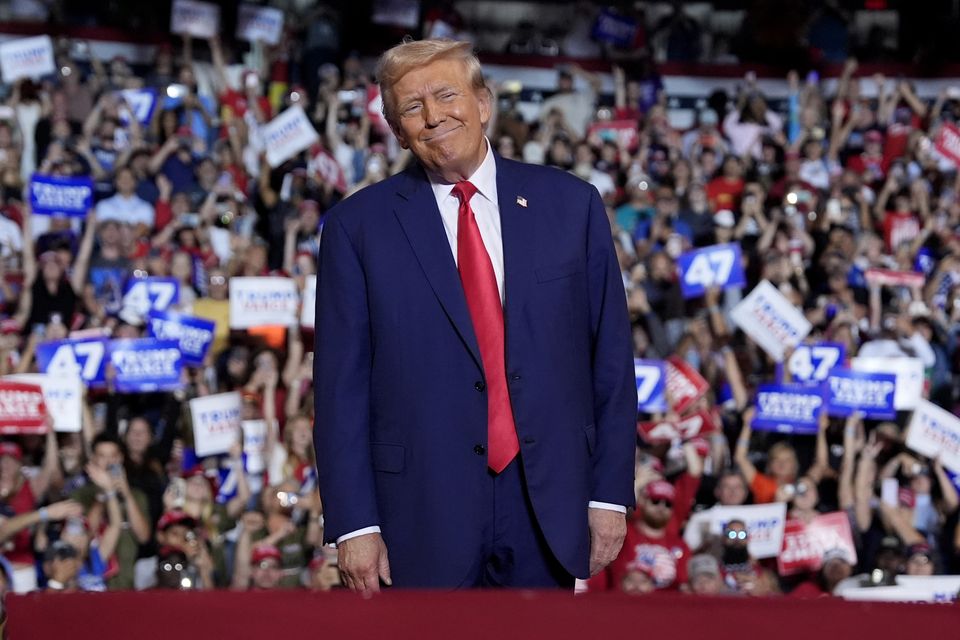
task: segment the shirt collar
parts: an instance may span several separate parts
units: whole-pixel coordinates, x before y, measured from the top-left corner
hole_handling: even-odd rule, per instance
[[[477,188],[477,192],[497,207],[498,201],[496,182],[496,162],[489,139],[485,137],[486,149],[486,154],[478,169],[467,179]],[[427,172],[437,203],[441,203],[447,198],[452,197],[453,184],[441,182],[431,172]]]

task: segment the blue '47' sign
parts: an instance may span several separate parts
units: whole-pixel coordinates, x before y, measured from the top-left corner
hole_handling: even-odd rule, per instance
[[[664,361],[656,360],[635,359],[635,372],[638,400],[638,411],[649,413],[653,413],[666,411],[667,407],[665,390],[666,384],[666,369]]]
[[[842,343],[822,342],[814,344],[798,344],[786,365],[794,382],[821,382],[827,379],[829,373],[832,369],[842,366],[846,349]]]
[[[65,377],[79,375],[85,384],[90,385],[104,384],[105,378],[105,356],[107,349],[107,340],[102,338],[52,341],[41,343],[37,346],[36,355],[40,372]]]
[[[705,247],[679,255],[677,262],[680,273],[680,282],[682,294],[686,299],[703,295],[707,289],[714,287],[720,289],[736,286],[744,286],[746,282],[739,245],[734,243]]]

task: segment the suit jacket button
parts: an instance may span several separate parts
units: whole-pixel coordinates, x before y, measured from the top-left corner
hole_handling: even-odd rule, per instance
[[[486,448],[482,445],[477,444],[474,448],[474,452],[479,456],[485,455],[486,451]]]
[[[485,386],[484,382],[480,381],[476,381],[474,386],[475,390],[479,392],[483,392],[485,390]]]

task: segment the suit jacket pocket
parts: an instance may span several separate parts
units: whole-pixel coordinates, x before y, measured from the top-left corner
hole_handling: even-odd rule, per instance
[[[543,283],[572,276],[583,271],[582,266],[578,260],[573,260],[558,264],[539,267],[535,269],[535,274],[538,282]]]
[[[405,464],[405,447],[399,444],[379,443],[373,442],[371,446],[372,464],[375,471],[391,473],[399,473],[403,471]]]
[[[596,429],[594,424],[591,424],[585,427],[584,426],[584,431],[586,439],[587,447],[589,455],[593,456],[596,446]]]

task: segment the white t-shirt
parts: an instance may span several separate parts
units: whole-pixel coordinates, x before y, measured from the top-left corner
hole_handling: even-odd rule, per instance
[[[135,195],[127,198],[117,194],[99,202],[96,207],[97,221],[101,222],[108,220],[115,220],[119,222],[133,225],[142,223],[152,228],[155,222],[155,214],[153,206]]]

